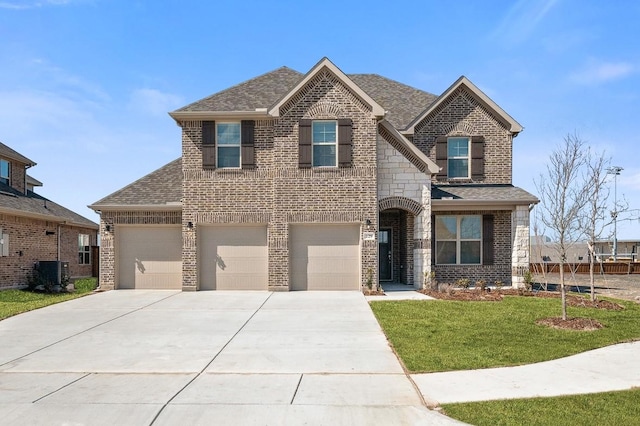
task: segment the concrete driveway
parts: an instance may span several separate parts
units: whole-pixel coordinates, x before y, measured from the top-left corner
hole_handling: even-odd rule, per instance
[[[358,292],[295,292],[289,293],[237,292],[111,291],[55,305],[0,321],[0,418],[4,424],[53,425],[203,425],[218,424],[251,425],[322,424],[341,425],[398,424],[461,424],[424,407],[420,396],[392,352],[363,295]]]

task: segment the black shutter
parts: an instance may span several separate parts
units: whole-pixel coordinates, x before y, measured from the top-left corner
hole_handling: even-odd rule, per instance
[[[484,141],[485,141],[483,136],[473,136],[471,139],[471,171],[473,179],[480,179],[484,177]]]
[[[312,165],[311,155],[312,149],[312,145],[311,120],[307,119],[304,119],[299,121],[299,168],[310,168]]]
[[[254,136],[254,132],[255,122],[252,120],[242,120],[241,123],[241,147],[242,169],[251,169],[255,168],[255,155]]]
[[[437,174],[437,178],[444,179],[442,178],[447,178],[448,174],[447,159],[448,155],[447,150],[447,136],[441,136],[436,138],[436,163],[440,170]]]
[[[215,121],[202,121],[202,156],[203,168],[207,169],[211,169],[215,168],[216,164],[215,129]]]
[[[483,265],[494,265],[494,215],[483,215],[482,219],[483,227],[482,253],[483,259]]]
[[[338,119],[338,157],[339,167],[352,167],[352,119]]]

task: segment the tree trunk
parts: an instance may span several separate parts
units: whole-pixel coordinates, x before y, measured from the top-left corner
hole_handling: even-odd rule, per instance
[[[588,248],[589,248],[590,264],[590,271],[589,269],[590,277],[591,302],[595,302],[596,298],[595,293],[595,280],[594,275],[595,263],[594,248],[593,244],[589,243]]]
[[[565,320],[567,319],[567,312],[566,295],[564,275],[564,263],[561,259],[559,266],[560,271],[560,286],[561,292],[562,314],[562,319]]]

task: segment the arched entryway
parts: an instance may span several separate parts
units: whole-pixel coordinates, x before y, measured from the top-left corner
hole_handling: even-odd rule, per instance
[[[414,241],[415,221],[423,210],[422,205],[414,200],[402,197],[389,197],[379,201],[379,230],[378,243],[379,279],[381,283],[395,283],[413,285],[415,280],[414,275],[415,262],[414,257]]]

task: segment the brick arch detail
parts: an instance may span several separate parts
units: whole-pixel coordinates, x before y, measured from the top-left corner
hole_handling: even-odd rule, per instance
[[[347,115],[344,110],[339,104],[331,102],[319,102],[312,106],[302,118],[317,119],[334,119],[346,117]]]
[[[423,206],[418,202],[414,200],[404,197],[400,197],[397,196],[393,197],[388,197],[383,199],[379,201],[379,211],[385,211],[383,210],[398,208],[412,213],[417,217],[423,210]]]

